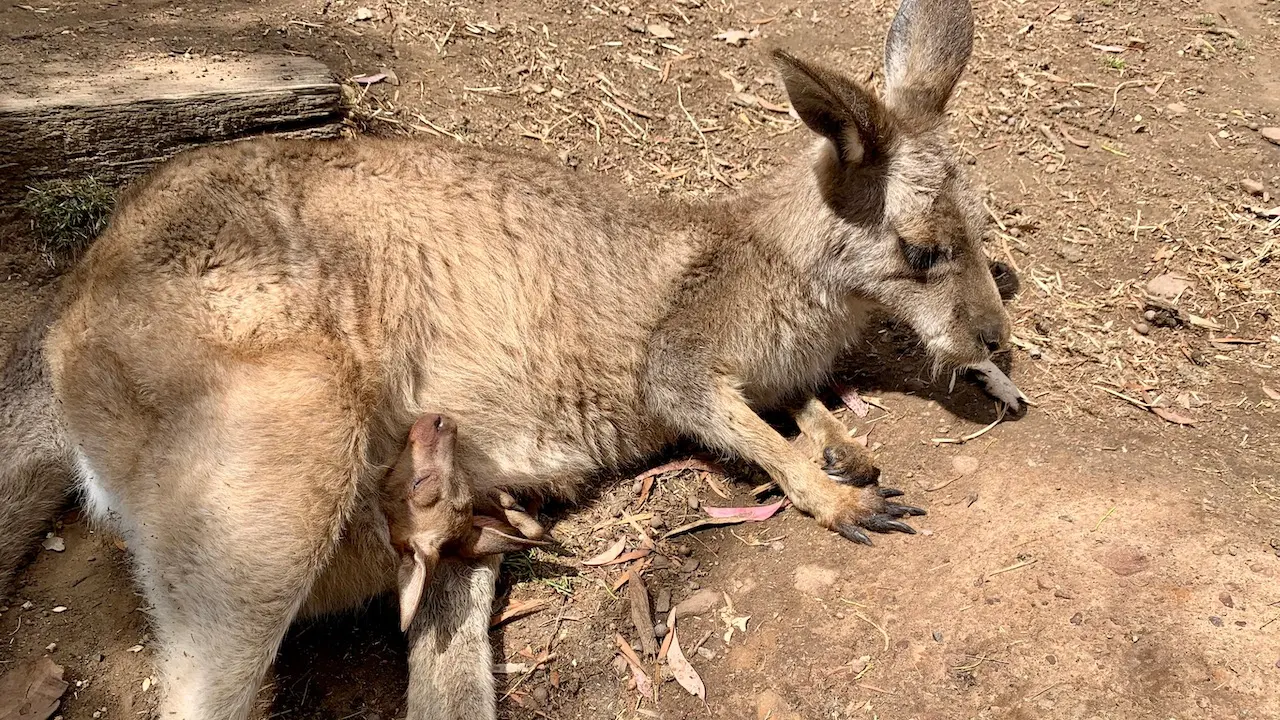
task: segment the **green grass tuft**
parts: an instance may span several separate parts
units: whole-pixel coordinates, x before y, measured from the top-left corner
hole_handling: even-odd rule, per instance
[[[114,205],[114,189],[92,176],[69,181],[62,180],[46,181],[29,187],[21,206],[31,217],[38,247],[45,260],[52,266],[73,258],[83,251],[104,228]]]

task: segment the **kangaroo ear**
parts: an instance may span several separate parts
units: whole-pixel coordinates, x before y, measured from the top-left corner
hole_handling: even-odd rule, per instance
[[[438,552],[424,551],[415,546],[413,552],[402,556],[398,576],[398,586],[401,632],[407,632],[419,608],[425,588],[430,582],[439,559]]]
[[[932,119],[942,113],[971,55],[974,23],[970,0],[902,0],[886,39],[885,51],[886,103],[903,117]]]
[[[802,61],[782,50],[775,50],[772,55],[779,66],[790,101],[800,118],[809,128],[832,142],[841,160],[849,165],[856,166],[869,162],[881,153],[887,145],[888,121],[879,100],[854,82],[836,73]]]

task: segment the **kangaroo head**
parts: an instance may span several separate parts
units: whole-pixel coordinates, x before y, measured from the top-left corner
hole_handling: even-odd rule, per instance
[[[381,498],[392,544],[400,559],[398,586],[402,630],[407,630],[421,602],[421,597],[441,558],[447,551],[464,558],[476,558],[544,544],[523,538],[503,520],[493,516],[473,513],[473,488],[455,467],[456,425],[442,415],[424,414],[415,422],[399,459],[389,472],[383,486]]]
[[[814,168],[825,217],[821,254],[824,274],[845,292],[880,305],[912,326],[938,363],[962,366],[984,361],[1008,339],[1009,323],[981,243],[985,217],[979,200],[967,185],[946,140],[944,109],[970,56],[974,21],[968,0],[903,0],[888,32],[885,50],[885,92],[880,99],[846,77],[797,59],[784,52],[775,52],[792,105],[805,124],[825,139]]]

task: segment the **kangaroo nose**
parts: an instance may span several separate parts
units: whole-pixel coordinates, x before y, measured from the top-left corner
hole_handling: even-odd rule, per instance
[[[989,352],[994,353],[998,351],[1002,348],[1004,342],[1005,328],[1003,322],[992,322],[979,331],[979,340],[982,344]]]

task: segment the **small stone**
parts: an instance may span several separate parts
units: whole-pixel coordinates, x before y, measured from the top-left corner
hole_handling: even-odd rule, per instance
[[[692,510],[698,510],[700,506],[700,501],[698,497],[693,495],[689,495],[691,496],[687,496],[686,501],[687,506]]]
[[[756,703],[756,720],[799,720],[800,716],[793,711],[789,703],[773,690],[767,690],[758,696]]]
[[[935,631],[931,634],[934,641],[939,643],[943,642],[943,633],[940,631]]]
[[[1071,600],[1074,599],[1074,594],[1066,590],[1060,588],[1055,590],[1053,594],[1055,598],[1067,600]]]
[[[645,25],[639,22],[630,22],[626,24],[626,29],[630,31],[638,34],[642,34],[646,32],[646,28]]]
[[[977,458],[969,455],[958,455],[952,458],[952,463],[954,472],[960,475],[967,475],[971,474],[977,470],[980,464]]]
[[[651,567],[656,570],[669,568],[672,565],[670,561],[666,556],[659,554],[652,556]]]
[[[1219,595],[1219,599],[1222,605],[1228,608],[1234,608],[1234,602],[1232,597],[1228,592],[1224,592]]]
[[[374,16],[373,11],[366,7],[360,7],[355,12],[354,19],[357,21],[366,21],[371,20]]]
[[[812,595],[818,595],[835,583],[839,575],[836,570],[815,565],[802,565],[794,571],[794,585],[797,590]]]
[[[1058,255],[1065,260],[1072,263],[1078,263],[1084,261],[1085,255],[1082,249],[1075,245],[1069,244],[1061,246],[1058,250]]]
[[[51,609],[53,613],[61,613],[65,612],[68,608],[64,606],[57,606]]]
[[[1252,196],[1259,197],[1263,196],[1266,191],[1265,186],[1259,181],[1248,178],[1240,180],[1240,189]]]
[[[31,610],[34,606],[33,602],[29,601],[25,601],[20,607],[24,610]]]
[[[682,556],[686,556],[690,555],[692,551],[689,545],[681,544],[676,547],[677,554]]]
[[[1070,623],[1077,626],[1083,624],[1083,616],[1081,612],[1076,612],[1070,619]]]
[[[1195,285],[1194,281],[1187,276],[1174,273],[1165,273],[1154,278],[1148,282],[1146,290],[1149,295],[1172,302]]]
[[[671,606],[671,591],[668,589],[663,589],[659,591],[654,603],[654,610],[659,613],[665,613],[669,611]]]
[[[538,686],[532,690],[531,695],[534,701],[541,705],[545,705],[549,699],[549,692],[545,686]]]
[[[1259,132],[1265,139],[1274,144],[1280,145],[1280,127],[1262,127]]]
[[[45,648],[47,652],[51,653],[57,650],[57,643],[51,643]]]
[[[1100,556],[1097,561],[1121,577],[1132,575],[1147,569],[1150,563],[1149,559],[1137,548],[1132,546],[1121,545]]]
[[[63,552],[65,549],[65,542],[62,537],[51,534],[42,542],[42,547],[46,550],[57,552]]]
[[[642,491],[643,487],[643,482],[639,480],[635,480],[632,485],[632,494],[638,494]]]
[[[1218,627],[1223,627],[1223,621],[1221,617],[1217,616],[1210,616],[1209,621],[1213,626]]]
[[[1134,327],[1135,331],[1144,336],[1149,334],[1151,329],[1149,325],[1144,322],[1139,322]]]
[[[1174,102],[1167,105],[1166,108],[1167,112],[1172,116],[1179,117],[1187,114],[1188,110],[1187,106],[1181,103]]]
[[[709,612],[722,602],[722,594],[713,589],[707,588],[697,592],[674,606],[671,611],[679,620],[686,617],[705,614]]]
[[[701,562],[696,558],[690,558],[681,566],[681,572],[686,573],[694,573],[698,568]]]
[[[1148,309],[1144,312],[1143,316],[1146,321],[1154,321],[1156,317],[1156,311]]]
[[[662,529],[665,525],[665,521],[662,515],[658,513],[655,513],[648,523],[652,529]]]
[[[653,630],[654,636],[659,639],[663,639],[668,632],[668,628],[665,623],[659,622],[654,625]]]
[[[1072,21],[1078,24],[1083,23],[1086,19],[1086,15],[1082,12],[1074,12],[1071,17]]]

